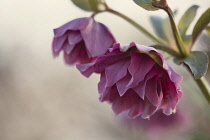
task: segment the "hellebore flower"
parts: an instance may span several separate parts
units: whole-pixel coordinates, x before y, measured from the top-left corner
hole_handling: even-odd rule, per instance
[[[54,57],[57,57],[62,50],[63,50],[64,54],[64,59],[66,63],[67,64],[71,65],[76,64],[81,64],[91,62],[94,60],[94,57],[100,56],[106,53],[108,49],[109,48],[110,48],[115,41],[114,37],[106,26],[100,23],[95,21],[94,19],[90,17],[91,18],[81,18],[71,21],[56,29],[54,29],[54,39],[52,44],[52,48]]]
[[[145,119],[148,118],[155,113],[158,109],[162,108],[165,115],[170,115],[176,107],[178,102],[182,95],[179,83],[182,81],[182,77],[175,72],[167,63],[159,52],[153,48],[137,44],[133,42],[128,45],[113,44],[113,46],[106,55],[98,57],[95,62],[79,65],[76,66],[84,76],[89,77],[93,72],[101,74],[100,81],[98,84],[98,89],[100,96],[100,101],[106,101],[113,105],[112,106],[113,111],[117,114],[127,111],[130,118],[134,118],[141,115],[141,117]]]

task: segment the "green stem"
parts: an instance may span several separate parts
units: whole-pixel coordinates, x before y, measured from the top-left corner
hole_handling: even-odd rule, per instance
[[[204,78],[206,77],[203,77],[199,79],[195,79],[196,82],[202,92],[203,96],[205,97],[209,104],[210,106],[210,87],[208,81]]]
[[[130,18],[119,12],[112,9],[108,7],[106,11],[116,15],[122,18],[131,24],[135,27],[140,31],[142,32],[154,41],[158,43],[158,44],[162,44],[165,45],[166,43],[160,40],[154,36],[150,33],[143,27]]]
[[[193,74],[189,67],[187,66],[189,65],[184,64],[184,65],[191,74],[193,79],[194,79],[196,83],[200,89],[203,95],[207,101],[210,106],[210,86],[208,82],[205,78],[206,77],[202,77],[199,79],[195,79]]]
[[[168,15],[170,20],[171,25],[173,32],[174,37],[178,48],[180,52],[180,53],[183,57],[188,55],[185,48],[184,44],[179,31],[176,25],[174,20],[172,11],[171,11],[170,7],[168,7],[164,8],[164,9]]]

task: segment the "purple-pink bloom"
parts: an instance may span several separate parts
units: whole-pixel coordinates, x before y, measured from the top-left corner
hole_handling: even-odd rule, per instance
[[[117,114],[127,111],[130,118],[134,118],[141,115],[142,118],[148,118],[161,108],[163,113],[167,115],[170,115],[176,107],[180,98],[181,98],[182,94],[180,87],[180,82],[182,81],[182,77],[175,72],[167,63],[159,52],[153,48],[142,45],[139,45],[133,42],[128,45],[113,44],[113,46],[106,55],[98,57],[95,62],[79,65],[76,66],[84,76],[89,77],[93,72],[101,74],[100,82],[98,84],[98,89],[100,96],[100,101],[106,101],[113,105],[112,106],[113,111]]]
[[[96,58],[94,57],[100,56],[106,53],[109,47],[110,48],[111,47],[114,42],[115,44],[115,40],[113,36],[107,27],[101,23],[97,22],[92,18],[88,18],[81,18],[71,21],[56,29],[54,29],[54,39],[52,44],[52,48],[54,57],[57,57],[62,50],[64,53],[64,57],[66,64],[72,65],[73,64],[81,64],[91,62]]]

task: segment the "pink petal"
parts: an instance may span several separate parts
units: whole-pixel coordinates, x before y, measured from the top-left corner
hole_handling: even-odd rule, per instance
[[[79,61],[78,61],[80,64],[84,64],[92,62],[93,59],[94,61],[94,58],[89,58],[85,47],[84,46],[84,42],[81,42],[81,44],[80,43],[76,45],[81,45],[81,48],[79,55]]]
[[[70,45],[68,42],[66,42],[63,47],[64,51],[68,54],[70,54],[72,50],[73,50],[75,46],[74,45]]]
[[[114,101],[113,100],[112,108],[115,113],[115,114],[119,114],[130,109],[132,106],[138,103],[139,99],[138,95],[131,89],[129,90],[122,96],[118,98]]]
[[[64,59],[66,63],[67,64],[71,65],[76,63],[80,61],[82,61],[82,59],[88,59],[86,55],[85,56],[86,51],[82,43],[78,43],[80,44],[77,44],[71,52],[72,53],[68,54],[65,52],[64,53]],[[83,56],[80,55],[83,54]]]
[[[141,52],[142,52],[146,53],[150,51],[154,51],[157,52],[157,50],[151,47],[150,47],[143,45],[136,44],[135,42],[131,42],[130,44],[131,48],[132,46],[136,46],[137,49]]]
[[[145,95],[145,91],[146,83],[147,81],[143,81],[141,82],[134,88],[133,88],[139,96],[140,96],[143,100]]]
[[[99,94],[101,94],[105,92],[106,88],[105,84],[106,86],[106,79],[105,72],[102,72],[100,78],[100,82],[98,84],[98,90]]]
[[[75,30],[73,31],[85,29],[88,25],[89,24],[94,21],[93,20],[92,18],[79,18],[77,19],[76,19],[65,24],[58,28],[54,29],[54,32],[55,38],[59,37],[65,34],[66,31],[71,30]]]
[[[127,70],[128,66],[130,63],[130,59],[128,58],[125,59],[120,61],[106,67],[105,70],[106,77],[107,81],[106,86],[112,86],[118,81],[124,77],[125,77],[126,73],[127,75]]]
[[[82,37],[79,31],[72,31],[68,33],[68,41],[70,45],[74,45],[78,43],[82,40]]]
[[[140,102],[132,106],[128,114],[129,117],[133,119],[142,114],[144,107],[143,102],[144,101],[140,99],[139,101]]]
[[[156,65],[158,64],[155,64],[152,68],[147,74],[144,80],[140,82],[139,82],[137,86],[133,88],[142,99],[144,99],[146,86],[147,81],[156,75],[161,76],[162,74],[162,72],[158,69]]]
[[[106,26],[100,23],[93,21],[86,29],[82,30],[81,29],[81,34],[83,38],[86,45],[88,51],[90,55],[89,57],[94,57],[99,56],[105,54],[115,41],[114,37],[112,35]]]
[[[158,107],[153,106],[148,100],[149,99],[145,98],[144,103],[144,110],[141,116],[143,119],[149,119],[151,115],[152,115],[156,112],[157,108]]]
[[[165,63],[167,64],[164,65],[165,67],[163,68],[166,68],[166,65],[167,65],[168,71],[167,71],[171,80],[172,81],[177,83],[181,83],[182,79],[183,80],[182,76],[178,75],[167,63],[166,61]]]
[[[160,108],[163,108],[163,113],[167,115],[173,114],[172,113],[172,112],[175,108],[178,103],[178,98],[179,100],[176,88],[174,84],[174,83],[171,82],[169,78],[170,77],[164,77],[164,79],[161,79],[161,83],[163,95],[163,102],[162,100],[163,104],[162,102],[163,106]]]
[[[127,73],[125,77],[120,80],[116,83],[117,88],[120,95],[121,96],[123,96],[125,93],[130,87],[127,87],[128,84],[131,78],[131,77],[130,73]]]
[[[77,62],[78,58],[79,49],[77,48],[75,48],[72,52],[71,54],[66,54],[68,53],[64,52],[64,59],[66,63],[66,64],[71,65]]]
[[[147,81],[145,91],[147,99],[151,102],[150,103],[157,107],[159,106],[160,102],[158,97],[157,88],[157,79],[158,78],[155,77],[151,78],[151,79]]]
[[[115,101],[120,97],[117,91],[117,90],[116,86],[114,86],[106,88],[105,92],[102,94],[100,94],[100,101],[102,102],[106,101],[111,104]]]
[[[63,35],[65,36],[62,36],[58,38],[54,38],[53,41],[52,45],[53,49],[54,56],[58,56],[55,54],[59,54],[58,53],[61,49],[63,45],[67,38],[67,35]]]
[[[182,78],[183,80],[182,76],[181,76],[175,72],[165,60],[163,56],[163,55],[156,51],[157,52],[154,52],[160,59],[162,62],[163,67],[167,72],[171,80],[172,81],[179,84],[180,82],[181,84]]]
[[[146,75],[151,69],[155,63],[155,61],[149,57],[149,56],[145,54],[135,53],[131,53],[131,64],[130,64],[128,69],[132,76],[132,78],[129,84],[129,86],[134,87],[136,87],[140,81],[141,82],[144,79]]]
[[[101,56],[97,58],[95,62],[87,64],[85,64],[77,65],[77,69],[79,69],[82,74],[87,77],[89,77],[93,72],[100,73],[104,71],[107,66],[108,68],[108,66],[125,58],[126,57],[128,57],[124,54],[120,54],[118,55],[110,53],[107,55]]]

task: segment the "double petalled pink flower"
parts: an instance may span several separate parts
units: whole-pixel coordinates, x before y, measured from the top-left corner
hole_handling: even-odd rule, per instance
[[[64,55],[64,57],[66,64],[72,65],[73,64],[81,64],[91,62],[93,61],[95,57],[100,56],[106,53],[108,49],[109,48],[110,48],[115,41],[114,37],[106,26],[100,23],[95,21],[94,19],[90,17],[91,18],[79,18],[67,23],[60,27],[56,29],[54,29],[54,38],[52,46],[54,57],[55,55],[56,58],[63,49]]]
[[[181,98],[182,94],[179,83],[182,81],[182,77],[175,72],[166,62],[163,57],[158,51],[153,48],[137,44],[133,42],[127,45],[114,44],[107,54],[102,56],[98,57],[95,62],[90,63],[86,64],[77,65],[77,67],[84,76],[89,77],[93,72],[101,74],[100,82],[98,84],[98,89],[100,96],[100,101],[106,101],[113,105],[112,106],[113,111],[117,114],[128,111],[128,117],[134,118],[141,115],[142,118],[148,118],[155,113],[158,109],[162,109],[164,114],[170,115],[176,107],[180,98]]]

